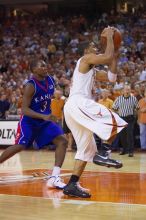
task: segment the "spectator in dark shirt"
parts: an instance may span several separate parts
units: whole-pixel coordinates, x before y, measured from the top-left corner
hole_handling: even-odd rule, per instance
[[[2,96],[1,94],[0,101],[0,119],[4,119],[6,118],[5,114],[7,110],[8,112],[10,105],[11,104],[7,101],[6,97],[7,96],[3,94]]]
[[[120,155],[125,155],[123,154],[129,153],[129,157],[133,157],[134,149],[134,129],[135,115],[135,111],[139,109],[138,100],[132,95],[131,94],[131,86],[129,85],[124,85],[123,94],[124,95],[119,96],[114,102],[113,106],[113,110],[117,111],[117,112],[121,118],[123,118],[128,124],[128,126],[127,127],[123,129],[119,135],[120,142],[122,146],[122,150],[120,153]]]

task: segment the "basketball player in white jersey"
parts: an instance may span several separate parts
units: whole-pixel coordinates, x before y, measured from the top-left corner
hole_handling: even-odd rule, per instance
[[[64,107],[64,112],[66,123],[73,135],[77,146],[77,152],[75,158],[75,164],[73,173],[68,183],[63,190],[64,194],[77,197],[87,198],[91,196],[89,192],[80,187],[78,183],[81,175],[85,167],[87,162],[93,162],[96,164],[110,167],[121,168],[123,164],[119,161],[115,160],[109,158],[110,145],[112,142],[115,135],[119,132],[125,127],[127,123],[123,120],[115,113],[108,109],[102,105],[95,102],[92,97],[92,92],[94,77],[94,66],[96,65],[105,64],[109,66],[108,73],[100,72],[101,78],[107,77],[111,82],[115,82],[117,76],[116,72],[117,64],[117,56],[114,51],[114,47],[113,40],[114,29],[110,27],[104,29],[103,36],[107,38],[107,45],[104,54],[96,55],[97,50],[93,42],[86,47],[84,56],[79,59],[77,63],[76,67],[74,71],[72,84],[69,97]],[[95,141],[93,136],[93,132],[103,140],[103,145],[100,152],[96,153],[97,149]]]

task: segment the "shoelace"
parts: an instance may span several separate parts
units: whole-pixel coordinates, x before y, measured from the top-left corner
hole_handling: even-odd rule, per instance
[[[59,182],[64,183],[64,181],[58,176],[57,178],[56,176],[56,181]],[[55,180],[54,181],[55,183]]]

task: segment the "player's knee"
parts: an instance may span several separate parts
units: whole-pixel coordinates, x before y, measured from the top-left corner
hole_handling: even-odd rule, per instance
[[[63,147],[67,148],[68,144],[68,143],[67,139],[63,136],[58,136],[60,137],[55,138],[54,141],[53,141],[56,146],[60,146],[61,145]]]
[[[61,141],[62,143],[62,147],[63,145],[66,149],[68,145],[68,142],[66,138],[64,137],[63,136]]]
[[[63,136],[61,138],[60,145],[61,143],[62,147],[67,148],[68,144],[68,143],[67,139]]]

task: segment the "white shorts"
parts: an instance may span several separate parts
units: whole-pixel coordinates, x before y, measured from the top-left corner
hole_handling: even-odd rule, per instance
[[[79,95],[75,95],[71,97],[70,97],[66,103],[64,107],[64,113],[67,126],[68,126],[72,133],[76,143],[77,147],[77,153],[75,157],[75,159],[77,159],[85,161],[92,161],[94,156],[97,149],[93,134],[94,133],[99,136],[102,140],[107,140],[122,130],[127,124],[124,120],[120,118],[117,114],[108,109],[102,105],[92,100]]]

